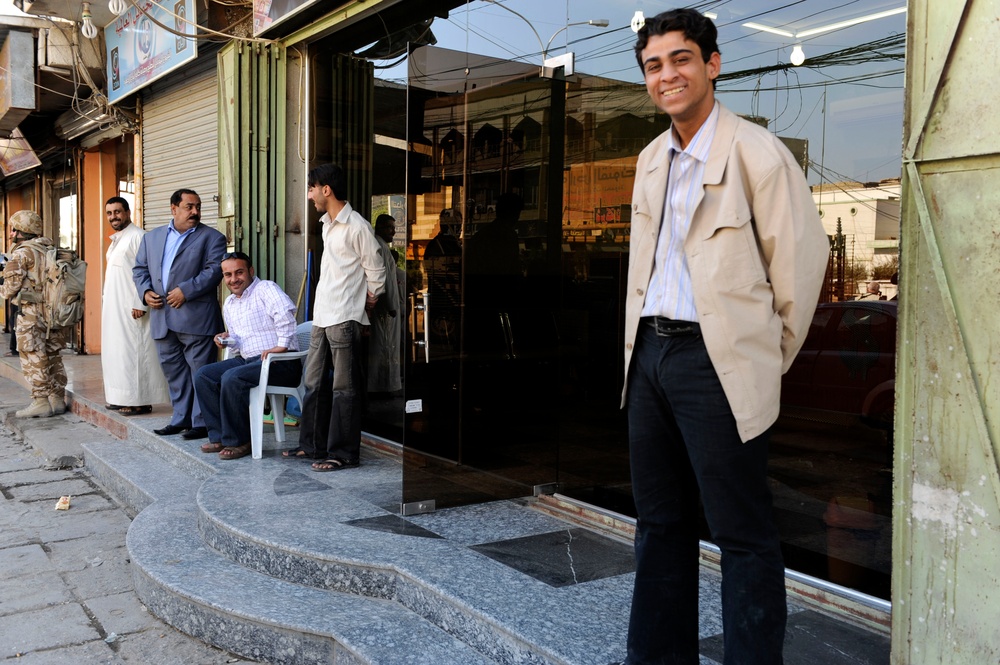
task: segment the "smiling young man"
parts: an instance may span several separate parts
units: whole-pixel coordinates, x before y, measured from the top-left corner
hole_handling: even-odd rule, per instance
[[[277,283],[257,278],[249,256],[241,251],[223,254],[221,265],[223,280],[231,294],[225,301],[223,312],[227,331],[214,336],[217,347],[234,346],[239,352],[239,356],[204,366],[198,371],[195,381],[195,390],[206,425],[209,442],[201,445],[201,452],[219,454],[220,459],[231,460],[246,456],[251,452],[249,410],[249,391],[259,384],[262,361],[270,354],[298,350],[296,332],[295,305]],[[269,385],[297,386],[302,375],[301,361],[297,359],[270,363]]]
[[[721,550],[725,663],[781,664],[786,611],[783,563],[767,477],[768,432],[779,412],[780,380],[804,340],[822,285],[829,246],[803,173],[779,140],[762,128],[739,118],[716,102],[713,88],[721,69],[716,27],[695,10],[677,9],[646,20],[634,49],[652,102],[671,117],[672,128],[653,141],[639,156],[634,187],[625,330],[625,388],[622,402],[628,413],[633,493],[638,515],[635,544],[637,566],[628,640],[627,664],[698,663],[699,495],[712,540]]]

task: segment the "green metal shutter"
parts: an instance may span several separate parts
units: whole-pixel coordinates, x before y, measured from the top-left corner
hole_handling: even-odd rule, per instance
[[[286,149],[286,52],[282,45],[231,43],[220,52],[218,58],[219,79],[218,94],[219,102],[218,169],[220,218],[232,227],[231,241],[235,248],[251,256],[258,276],[275,281],[284,286],[286,203],[285,193]]]

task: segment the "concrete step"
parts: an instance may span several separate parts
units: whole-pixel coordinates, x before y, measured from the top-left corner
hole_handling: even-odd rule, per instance
[[[352,665],[487,665],[494,662],[398,603],[291,583],[245,568],[207,547],[197,531],[197,508],[191,499],[160,500],[139,513],[128,533],[127,541],[137,595],[156,615],[186,633],[248,658],[276,664],[348,663]]]

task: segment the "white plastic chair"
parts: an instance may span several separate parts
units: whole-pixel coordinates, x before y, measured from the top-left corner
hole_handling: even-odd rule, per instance
[[[274,417],[275,437],[278,442],[285,442],[284,409],[284,399],[287,395],[296,397],[301,407],[304,401],[305,391],[305,360],[310,342],[312,324],[310,320],[297,326],[296,333],[300,350],[269,354],[262,363],[259,384],[250,390],[249,414],[251,430],[252,459],[262,458],[263,421],[265,400],[270,396],[271,413]],[[275,386],[268,385],[268,377],[271,363],[302,358],[303,369],[299,384],[295,387]],[[226,357],[230,357],[230,349],[226,348]]]

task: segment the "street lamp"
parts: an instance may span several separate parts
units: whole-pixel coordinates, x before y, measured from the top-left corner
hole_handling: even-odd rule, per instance
[[[562,32],[567,30],[569,26],[586,25],[590,25],[603,28],[609,26],[609,19],[591,19],[591,20],[575,22],[571,22],[560,28],[551,36],[542,52],[543,60],[547,57],[548,50],[553,40]]]
[[[555,37],[561,32],[574,25],[591,25],[599,27],[607,27],[610,22],[606,19],[598,19],[569,23],[556,31],[549,40],[547,44],[543,44],[539,34],[529,19],[520,13],[501,3],[497,0],[484,0],[517,16],[527,24],[538,40],[543,60],[542,77],[551,78],[552,70],[559,67],[564,67],[564,75],[572,75],[574,71],[574,53],[570,52],[552,59],[547,57],[548,49]]]

